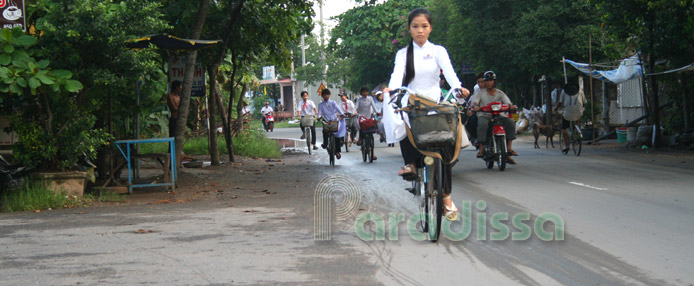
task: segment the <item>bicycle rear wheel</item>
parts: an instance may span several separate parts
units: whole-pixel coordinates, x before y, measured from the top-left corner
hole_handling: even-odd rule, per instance
[[[571,129],[572,131],[571,142],[572,140],[572,147],[573,151],[576,156],[580,156],[580,155],[582,148],[582,133],[579,126],[576,125],[575,127]]]

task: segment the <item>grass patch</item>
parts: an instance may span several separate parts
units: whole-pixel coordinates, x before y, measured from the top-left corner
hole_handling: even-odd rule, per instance
[[[234,142],[235,154],[246,157],[259,158],[279,158],[281,155],[281,147],[276,141],[267,138],[264,131],[262,131],[262,124],[259,120],[255,120],[260,127],[249,130],[245,130],[234,138]],[[184,143],[183,152],[187,155],[193,156],[196,155],[209,155],[208,140],[208,136],[200,136],[202,137],[190,138]],[[169,150],[168,143],[157,142],[157,143],[140,144],[140,154],[153,153],[167,153]],[[217,137],[218,150],[220,155],[228,154],[225,140],[223,135],[219,134]],[[255,123],[251,122],[251,128]],[[287,123],[287,127],[291,127]],[[300,126],[297,123],[296,127]]]
[[[38,182],[27,182],[21,187],[4,193],[2,200],[2,212],[8,212],[42,210],[50,208],[53,209],[76,206],[81,202],[77,199],[69,198],[65,192],[56,192],[47,188],[42,184]]]
[[[281,146],[275,141],[266,137],[264,131],[250,130],[245,130],[235,138],[234,143],[236,154],[246,157],[259,158],[279,158],[281,155]]]

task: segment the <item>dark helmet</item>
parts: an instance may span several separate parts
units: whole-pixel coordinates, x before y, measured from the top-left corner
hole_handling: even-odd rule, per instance
[[[483,77],[485,81],[490,80],[496,80],[496,74],[492,71],[488,71],[484,73]]]

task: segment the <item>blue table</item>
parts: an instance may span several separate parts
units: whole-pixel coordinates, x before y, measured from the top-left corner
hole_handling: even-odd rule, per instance
[[[127,162],[128,170],[128,192],[132,195],[132,189],[136,187],[146,187],[169,186],[174,190],[177,176],[176,162],[176,157],[174,137],[170,137],[166,138],[139,139],[127,140],[119,140],[114,143]],[[147,143],[156,143],[158,142],[165,142],[169,143],[169,152],[170,160],[169,164],[171,169],[171,179],[170,183],[148,184],[133,184],[133,172],[131,164],[131,160],[132,156],[131,151],[131,145]],[[124,153],[122,146],[126,149]]]

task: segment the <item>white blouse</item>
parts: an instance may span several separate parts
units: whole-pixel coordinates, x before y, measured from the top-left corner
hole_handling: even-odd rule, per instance
[[[436,45],[428,41],[421,47],[417,44],[413,43],[413,55],[415,71],[415,75],[413,79],[407,87],[419,94],[436,101],[440,98],[441,92],[439,84],[440,80],[439,76],[442,69],[443,75],[448,82],[452,89],[461,87],[461,84],[453,68],[447,50],[442,46]],[[395,89],[401,87],[405,72],[407,57],[407,46],[397,52],[395,59],[395,66],[388,85],[389,89]]]

